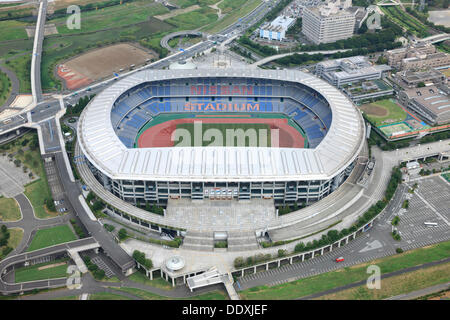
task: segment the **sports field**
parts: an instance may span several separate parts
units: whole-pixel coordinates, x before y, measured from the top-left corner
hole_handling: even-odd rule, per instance
[[[393,138],[406,137],[417,134],[418,132],[431,130],[432,128],[415,115],[405,109],[401,106],[393,99],[386,99],[359,106],[368,120],[375,126],[388,138]]]
[[[360,108],[371,122],[378,127],[384,125],[396,123],[405,120],[407,116],[407,112],[392,99],[387,99],[385,100],[380,100],[372,103],[361,105]]]
[[[231,113],[209,114],[200,113],[198,114],[162,114],[155,117],[140,130],[136,140],[135,146],[139,148],[194,146],[240,146],[302,148],[307,147],[307,140],[302,130],[283,114],[259,114]]]

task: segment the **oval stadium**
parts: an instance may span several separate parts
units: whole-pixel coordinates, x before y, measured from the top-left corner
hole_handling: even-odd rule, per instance
[[[364,144],[365,130],[362,115],[342,93],[322,80],[303,72],[287,70],[200,69],[196,70],[148,70],[137,73],[117,82],[97,95],[84,110],[78,123],[78,156],[84,159],[83,181],[108,204],[112,211],[127,220],[146,228],[161,230],[161,226],[178,230],[206,230],[213,231],[269,229],[277,226],[278,208],[289,206],[303,208],[316,204],[339,188],[353,171]],[[212,218],[200,216],[183,220],[189,207],[199,205],[204,201],[220,203],[226,207],[249,203],[256,208],[255,216],[264,211],[266,215],[252,220],[247,216],[226,211],[224,215],[230,214],[229,218],[211,213]],[[155,215],[147,208],[168,208],[172,206],[179,215],[171,216],[164,210]],[[292,215],[293,222],[305,219]]]

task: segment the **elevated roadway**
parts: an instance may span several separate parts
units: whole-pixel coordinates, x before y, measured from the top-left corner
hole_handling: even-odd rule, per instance
[[[297,54],[306,54],[310,55],[319,54],[324,54],[324,55],[337,53],[340,52],[345,52],[350,50],[352,49],[339,49],[337,50],[332,50],[312,51],[307,51],[293,52],[281,54],[279,54],[267,57],[256,62],[251,65],[251,67],[255,67],[263,65],[273,61],[276,60],[289,56]]]
[[[41,0],[39,7],[39,11],[35,31],[33,49],[31,64],[31,86],[33,99],[33,103],[37,104],[42,101],[43,97],[42,93],[41,78],[41,62],[42,50],[46,17],[47,7],[47,0]]]
[[[26,291],[41,289],[55,288],[65,286],[67,279],[63,278],[45,280],[41,280],[19,283],[11,283],[4,279],[4,276],[14,270],[17,266],[21,267],[28,263],[43,257],[59,255],[67,253],[70,250],[81,251],[76,248],[95,248],[100,246],[95,239],[91,237],[82,239],[37,250],[8,257],[0,261],[0,293],[5,294],[20,293]]]

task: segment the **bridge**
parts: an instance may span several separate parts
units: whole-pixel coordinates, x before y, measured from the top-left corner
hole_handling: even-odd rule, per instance
[[[41,73],[41,64],[42,48],[43,42],[47,8],[47,0],[42,0],[40,3],[38,17],[35,30],[33,49],[32,57],[31,62],[31,85],[33,101],[33,105],[35,105],[42,101]]]
[[[4,294],[20,293],[33,290],[54,288],[66,286],[67,281],[67,277],[53,279],[32,281],[20,283],[12,283],[5,279],[9,273],[13,272],[15,268],[38,263],[40,258],[49,257],[60,257],[67,254],[72,257],[79,267],[80,271],[87,270],[83,261],[79,257],[78,253],[86,250],[95,249],[101,247],[93,237],[90,237],[45,248],[8,257],[0,262],[0,293]]]
[[[281,54],[279,54],[267,57],[256,62],[250,65],[251,67],[255,67],[263,65],[273,61],[276,60],[280,59],[284,57],[289,56],[296,54],[306,54],[310,55],[319,54],[324,54],[324,55],[337,53],[340,52],[345,52],[350,50],[352,49],[339,49],[337,50],[332,50],[312,51],[307,51],[293,52]]]
[[[444,41],[449,40],[450,40],[450,34],[444,33],[439,34],[435,35],[420,39],[418,39],[418,42],[427,42],[433,44]]]

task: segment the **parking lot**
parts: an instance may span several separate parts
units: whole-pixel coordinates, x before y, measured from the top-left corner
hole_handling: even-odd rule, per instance
[[[402,240],[405,244],[404,249],[407,249],[447,240],[450,238],[450,226],[449,222],[450,214],[450,185],[438,176],[417,180],[418,186],[415,194],[410,195],[409,204],[409,209],[399,211],[400,222],[398,226]],[[424,222],[438,223],[434,226],[427,226]],[[412,187],[415,182],[411,182],[408,186]]]

